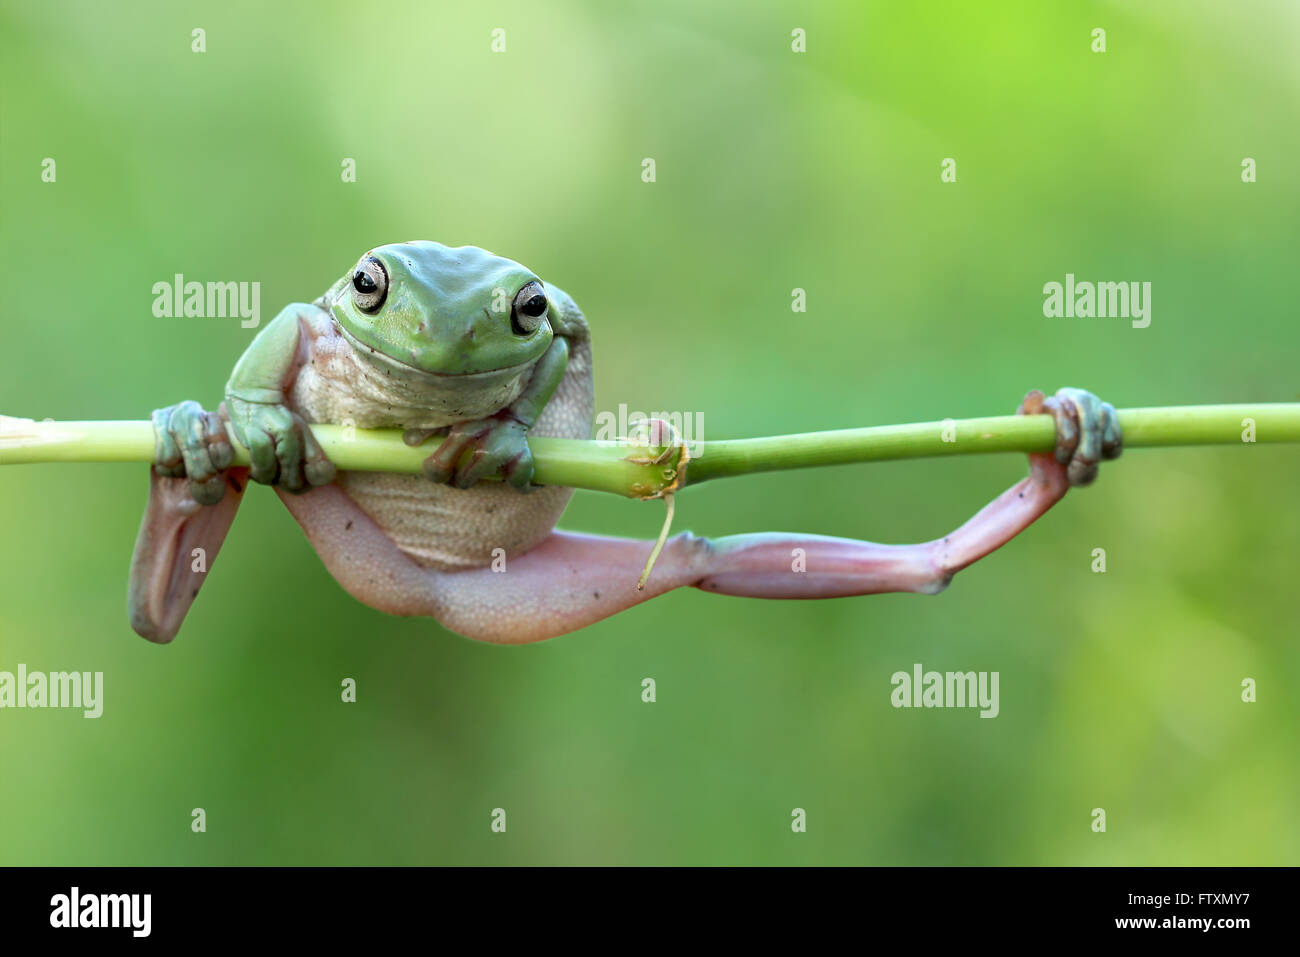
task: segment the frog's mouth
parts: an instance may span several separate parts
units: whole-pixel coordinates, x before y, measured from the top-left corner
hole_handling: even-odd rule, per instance
[[[437,372],[425,369],[395,358],[358,339],[335,318],[331,317],[334,325],[360,358],[390,374],[396,373],[400,378],[428,381],[454,379],[468,383],[498,377],[508,377],[523,371],[536,362],[534,358],[507,367],[469,372]]]

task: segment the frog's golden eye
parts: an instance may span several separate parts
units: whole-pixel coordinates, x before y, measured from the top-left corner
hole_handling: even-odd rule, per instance
[[[384,302],[388,289],[388,278],[385,267],[379,259],[367,256],[359,262],[351,281],[354,302],[361,311],[368,313],[377,312]]]
[[[530,335],[537,330],[548,309],[548,301],[541,283],[534,280],[527,284],[517,292],[512,308],[511,319],[512,332],[521,336]]]

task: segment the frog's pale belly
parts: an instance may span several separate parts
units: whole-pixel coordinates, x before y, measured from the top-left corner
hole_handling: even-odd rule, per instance
[[[430,482],[421,476],[374,472],[340,472],[335,481],[403,551],[425,567],[454,570],[490,565],[503,549],[507,560],[532,548],[552,531],[571,497],[572,489],[546,486],[525,493],[496,482],[482,482],[468,490]],[[364,373],[349,345],[323,326],[312,322],[308,331],[308,355],[289,394],[289,404],[311,422],[353,421],[358,427],[433,428],[487,416],[513,401],[526,383],[527,373],[517,384],[485,383],[482,389],[422,399],[417,390]],[[589,343],[572,341],[566,374],[529,434],[590,439],[594,404]]]
[[[539,543],[551,532],[564,510],[573,490],[565,488],[538,488],[526,494],[497,482],[482,483],[468,490],[436,484],[420,476],[361,472],[341,472],[335,482],[380,526],[395,544],[422,565],[443,570],[454,570],[490,565],[494,557],[516,557]]]

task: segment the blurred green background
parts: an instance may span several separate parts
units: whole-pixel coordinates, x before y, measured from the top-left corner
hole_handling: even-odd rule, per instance
[[[1300,224],[1300,9],[1293,2],[1007,3],[380,3],[4,4],[0,5],[0,192],[5,280],[0,411],[39,418],[135,418],[185,397],[211,405],[252,333],[233,319],[154,319],[152,283],[172,277],[261,282],[263,323],[287,302],[315,298],[369,246],[417,237],[480,245],[521,261],[574,294],[593,323],[598,408],[702,412],[705,439],[1011,412],[1029,387],[1086,386],[1120,406],[1299,399],[1296,263]],[[464,863],[1293,864],[1300,860],[1300,641],[1296,593],[1300,448],[1256,447],[1131,451],[1002,552],[963,573],[942,597],[886,596],[814,603],[746,601],[683,590],[556,641],[510,649],[469,642],[428,621],[390,618],[354,602],[330,578],[289,516],[265,488],[250,494],[208,584],[173,646],[152,646],[131,633],[124,609],[127,563],[147,488],[143,466],[57,465],[0,469],[0,670],[103,670],[105,712],[0,711],[0,863]],[[1007,456],[861,466],[719,481],[680,496],[677,526],[711,536],[772,528],[908,542],[943,535],[1024,473],[1023,459]],[[928,669],[1000,671],[1001,715],[891,708],[889,675],[918,661]],[[1042,285],[1065,276],[1153,282],[1153,323],[1044,319]],[[564,527],[649,538],[662,508],[578,492]],[[342,678],[358,680],[358,703],[339,702]],[[1242,678],[1258,680],[1258,703],[1240,702]],[[940,183],[942,158],[957,159],[958,182]],[[208,833],[190,832],[193,807],[207,809]],[[1258,161],[1258,183],[1242,184],[1242,157]],[[642,678],[657,679],[658,703],[641,703]],[[807,809],[808,833],[791,833],[792,808]],[[1108,573],[1090,572],[1093,548],[1108,550]],[[1091,808],[1107,809],[1108,832],[1091,832]],[[1107,29],[1107,53],[1090,52],[1092,28]],[[791,313],[792,288],[807,290],[807,313]],[[507,834],[488,828],[495,807],[508,811]],[[358,182],[341,182],[342,158],[355,158]],[[57,182],[41,182],[42,158],[57,160]],[[807,30],[807,53],[791,52],[793,28]],[[507,52],[490,52],[492,29],[505,28]],[[192,28],[206,30],[206,53],[191,52]],[[657,182],[641,182],[644,157],[656,159]]]

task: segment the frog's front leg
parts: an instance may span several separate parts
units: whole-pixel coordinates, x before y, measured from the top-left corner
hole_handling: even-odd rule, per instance
[[[323,485],[333,480],[335,469],[303,419],[286,405],[286,394],[306,358],[308,349],[302,329],[301,313],[317,307],[295,303],[285,308],[261,331],[238,361],[226,386],[226,410],[236,437],[249,450],[251,479],[260,483],[279,486],[293,492],[300,492],[311,486]]]
[[[568,364],[569,346],[565,337],[556,336],[535,367],[528,384],[518,399],[508,407],[486,418],[454,425],[438,449],[426,459],[423,465],[424,475],[434,481],[466,489],[488,476],[499,475],[509,484],[522,490],[528,490],[535,470],[527,436],[563,378]]]
[[[643,591],[636,588],[637,577],[651,549],[651,542],[557,532],[523,555],[509,555],[503,574],[488,568],[449,572],[422,567],[409,558],[336,486],[315,489],[300,497],[280,495],[335,578],[359,600],[391,614],[432,616],[451,629],[472,638],[507,643],[536,641],[573,631],[677,587],[692,586],[716,593],[761,598],[828,598],[901,591],[933,594],[943,590],[956,572],[1003,545],[1059,501],[1071,485],[1091,482],[1100,459],[1117,457],[1122,447],[1118,419],[1112,408],[1081,390],[1062,390],[1052,400],[1031,392],[1020,409],[1023,414],[1052,413],[1058,425],[1055,453],[1030,455],[1030,474],[948,536],[918,545],[889,545],[823,536],[765,533],[732,536],[712,541],[684,533],[667,542]]]
[[[128,609],[133,629],[150,640],[164,643],[173,639],[208,573],[231,525],[249,478],[296,492],[331,481],[335,471],[302,419],[285,406],[285,393],[304,357],[299,316],[314,307],[300,304],[286,308],[259,333],[239,361],[228,384],[225,407],[236,436],[250,451],[251,468],[230,468],[234,455],[223,417],[190,401],[153,412],[156,441],[155,463],[151,470],[149,496],[133,552],[128,589]]]

